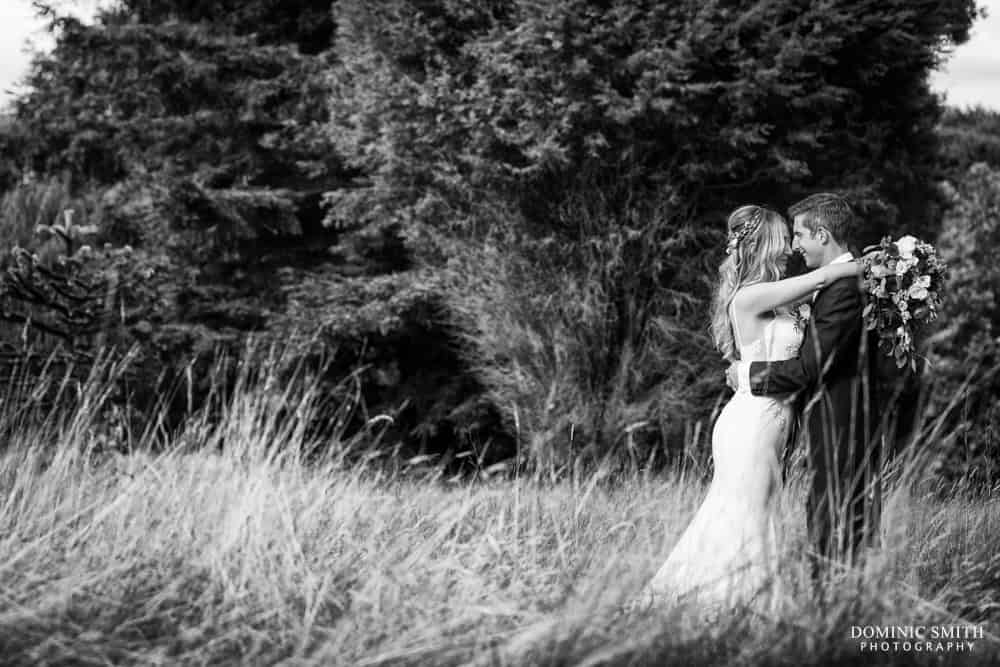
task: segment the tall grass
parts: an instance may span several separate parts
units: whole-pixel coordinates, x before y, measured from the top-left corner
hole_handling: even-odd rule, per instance
[[[109,447],[101,419],[111,368],[80,388],[79,401],[61,419],[22,419],[0,455],[0,662],[7,664],[293,664],[297,665],[792,664],[856,663],[994,664],[1000,655],[994,636],[1000,631],[1000,498],[939,498],[907,483],[893,488],[884,517],[885,546],[860,574],[835,580],[822,607],[806,586],[802,475],[793,475],[781,498],[783,599],[771,617],[738,611],[719,624],[702,625],[684,608],[620,617],[617,609],[652,575],[696,509],[705,487],[684,473],[665,475],[595,473],[554,483],[518,477],[477,484],[447,481],[435,472],[397,471],[339,453],[365,447],[335,436],[321,462],[305,463],[313,446],[306,423],[322,401],[306,382],[287,390],[274,373],[243,373],[232,391],[174,435],[151,428],[120,450]],[[862,654],[849,632],[852,625],[983,623],[990,636],[976,642],[972,653]]]
[[[504,410],[517,434],[522,457],[553,478],[604,462],[635,471],[654,461],[685,458],[687,444],[707,441],[709,414],[724,375],[712,348],[702,301],[705,251],[684,212],[672,208],[666,198],[643,199],[636,194],[595,187],[561,201],[548,235],[531,238],[524,235],[525,222],[489,241],[451,249],[448,268],[462,279],[451,292],[449,304],[468,343],[465,357],[489,392],[490,401]],[[495,219],[494,229],[513,226],[501,219],[510,212],[483,213],[483,218]]]
[[[45,239],[37,234],[36,229],[39,225],[51,225],[62,220],[66,211],[74,211],[76,224],[87,225],[93,203],[73,196],[68,183],[64,180],[47,180],[22,183],[3,195],[0,201],[0,236],[4,242],[0,261],[10,249],[17,246],[33,251],[41,250]]]

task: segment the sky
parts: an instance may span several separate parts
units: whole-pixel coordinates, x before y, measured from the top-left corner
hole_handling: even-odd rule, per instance
[[[990,14],[973,27],[971,39],[956,49],[943,68],[932,75],[932,88],[944,93],[948,104],[961,107],[980,105],[1000,111],[1000,0],[979,0],[978,4]],[[43,23],[35,17],[30,0],[0,0],[0,106],[6,106],[17,83],[24,74],[29,61],[28,44],[34,44],[36,48],[43,48],[51,42],[42,28]],[[63,0],[63,4],[80,15],[87,16],[103,0]]]

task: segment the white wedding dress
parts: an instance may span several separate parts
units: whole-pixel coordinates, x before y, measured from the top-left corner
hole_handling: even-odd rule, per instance
[[[743,604],[762,611],[771,610],[777,596],[770,585],[776,564],[777,523],[775,503],[781,484],[781,455],[794,417],[792,406],[782,398],[754,396],[746,389],[736,393],[724,407],[715,424],[712,437],[714,473],[707,495],[667,559],[633,604],[646,607],[683,599],[693,602],[710,617]],[[804,335],[792,314],[777,314],[764,328],[761,338],[746,344],[742,341],[733,317],[733,330],[742,361],[777,361],[797,356]]]

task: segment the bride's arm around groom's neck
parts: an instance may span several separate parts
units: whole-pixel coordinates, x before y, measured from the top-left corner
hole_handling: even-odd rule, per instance
[[[739,362],[737,368],[738,390],[751,392],[756,395],[793,394],[818,388],[822,376],[839,363],[846,363],[849,349],[857,349],[861,332],[861,296],[856,284],[848,280],[837,280],[821,291],[813,305],[810,322],[798,357],[782,361],[764,362]]]

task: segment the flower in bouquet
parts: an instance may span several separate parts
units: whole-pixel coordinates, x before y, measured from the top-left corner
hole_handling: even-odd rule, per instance
[[[879,350],[893,357],[900,368],[908,364],[915,368],[915,338],[920,328],[937,318],[941,302],[941,291],[945,279],[946,267],[940,260],[933,246],[914,237],[907,235],[894,242],[886,236],[879,245],[867,248],[862,261],[865,265],[863,285],[868,296],[868,302],[863,312],[866,328],[877,333],[879,340]]]

